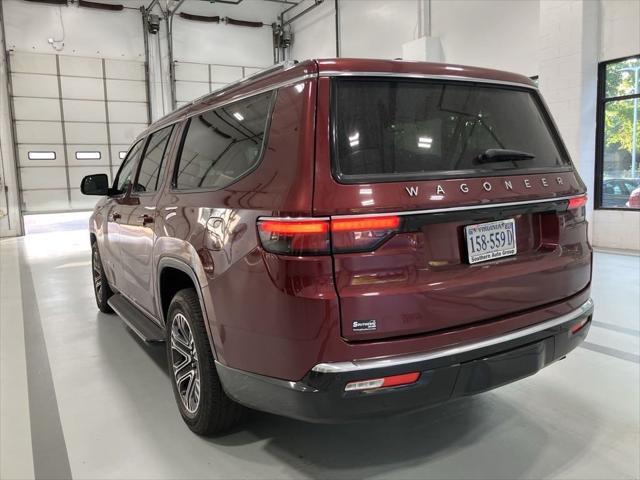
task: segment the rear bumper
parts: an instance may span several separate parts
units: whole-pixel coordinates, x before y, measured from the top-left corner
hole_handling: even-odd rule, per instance
[[[347,362],[324,363],[317,365],[299,382],[290,382],[237,370],[218,363],[217,367],[225,390],[231,398],[251,408],[312,422],[340,422],[417,411],[452,399],[485,391],[531,375],[564,356],[582,342],[587,335],[593,311],[593,303],[590,299],[574,311],[536,325],[478,342],[426,353]],[[420,371],[419,381],[411,385],[366,392],[345,392],[345,385],[350,382],[401,374]],[[573,334],[571,329],[584,320],[588,322]]]

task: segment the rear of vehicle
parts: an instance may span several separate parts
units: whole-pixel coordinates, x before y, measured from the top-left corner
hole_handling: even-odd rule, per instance
[[[250,406],[309,420],[355,419],[379,414],[414,410],[458,396],[483,391],[529,375],[567,354],[585,338],[593,308],[589,297],[591,254],[585,217],[586,189],[575,170],[537,91],[524,77],[456,67],[393,62],[329,61],[319,64],[315,136],[315,174],[311,215],[262,216],[256,223],[261,246],[268,257],[288,264],[282,272],[310,271],[309,265],[329,259],[337,308],[327,316],[334,323],[312,363],[304,365],[305,377],[258,382],[256,389],[245,389],[234,375],[221,373],[230,394]],[[319,268],[317,279],[326,280],[325,271]]]

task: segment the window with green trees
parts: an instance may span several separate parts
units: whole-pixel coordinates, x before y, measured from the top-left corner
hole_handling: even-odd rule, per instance
[[[625,209],[640,209],[640,157],[638,153],[640,149],[639,139],[640,107],[640,54],[622,59],[601,63],[599,70],[598,140],[597,163],[597,185],[596,200],[598,208]]]

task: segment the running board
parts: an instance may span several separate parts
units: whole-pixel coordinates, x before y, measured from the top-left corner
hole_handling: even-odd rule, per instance
[[[120,294],[115,294],[108,300],[108,304],[130,329],[144,341],[149,343],[156,342],[165,342],[164,330],[142,312],[132,303]]]

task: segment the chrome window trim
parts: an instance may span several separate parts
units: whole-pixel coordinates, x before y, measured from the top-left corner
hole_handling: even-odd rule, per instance
[[[373,213],[334,215],[330,218],[348,218],[371,217],[376,217],[394,215],[400,216],[426,214],[431,214],[461,211],[517,206],[552,202],[568,200],[585,194],[575,194],[577,195],[555,197],[522,201],[495,203],[491,203],[471,205],[439,208],[418,210],[401,211],[395,212],[394,211],[379,213]]]
[[[522,87],[537,91],[538,87],[534,85],[530,85],[526,83],[513,82],[484,78],[460,76],[461,75],[443,75],[429,74],[409,73],[387,72],[358,72],[336,71],[321,71],[319,74],[320,77],[372,77],[422,79],[428,79],[467,82],[480,83],[485,83],[499,85]]]
[[[429,352],[398,356],[357,360],[344,362],[336,362],[320,363],[313,367],[312,371],[320,373],[334,373],[357,372],[380,368],[399,366],[461,354],[507,342],[543,331],[580,318],[593,312],[594,301],[590,298],[576,309],[568,313],[552,319],[502,335],[480,341]]]

